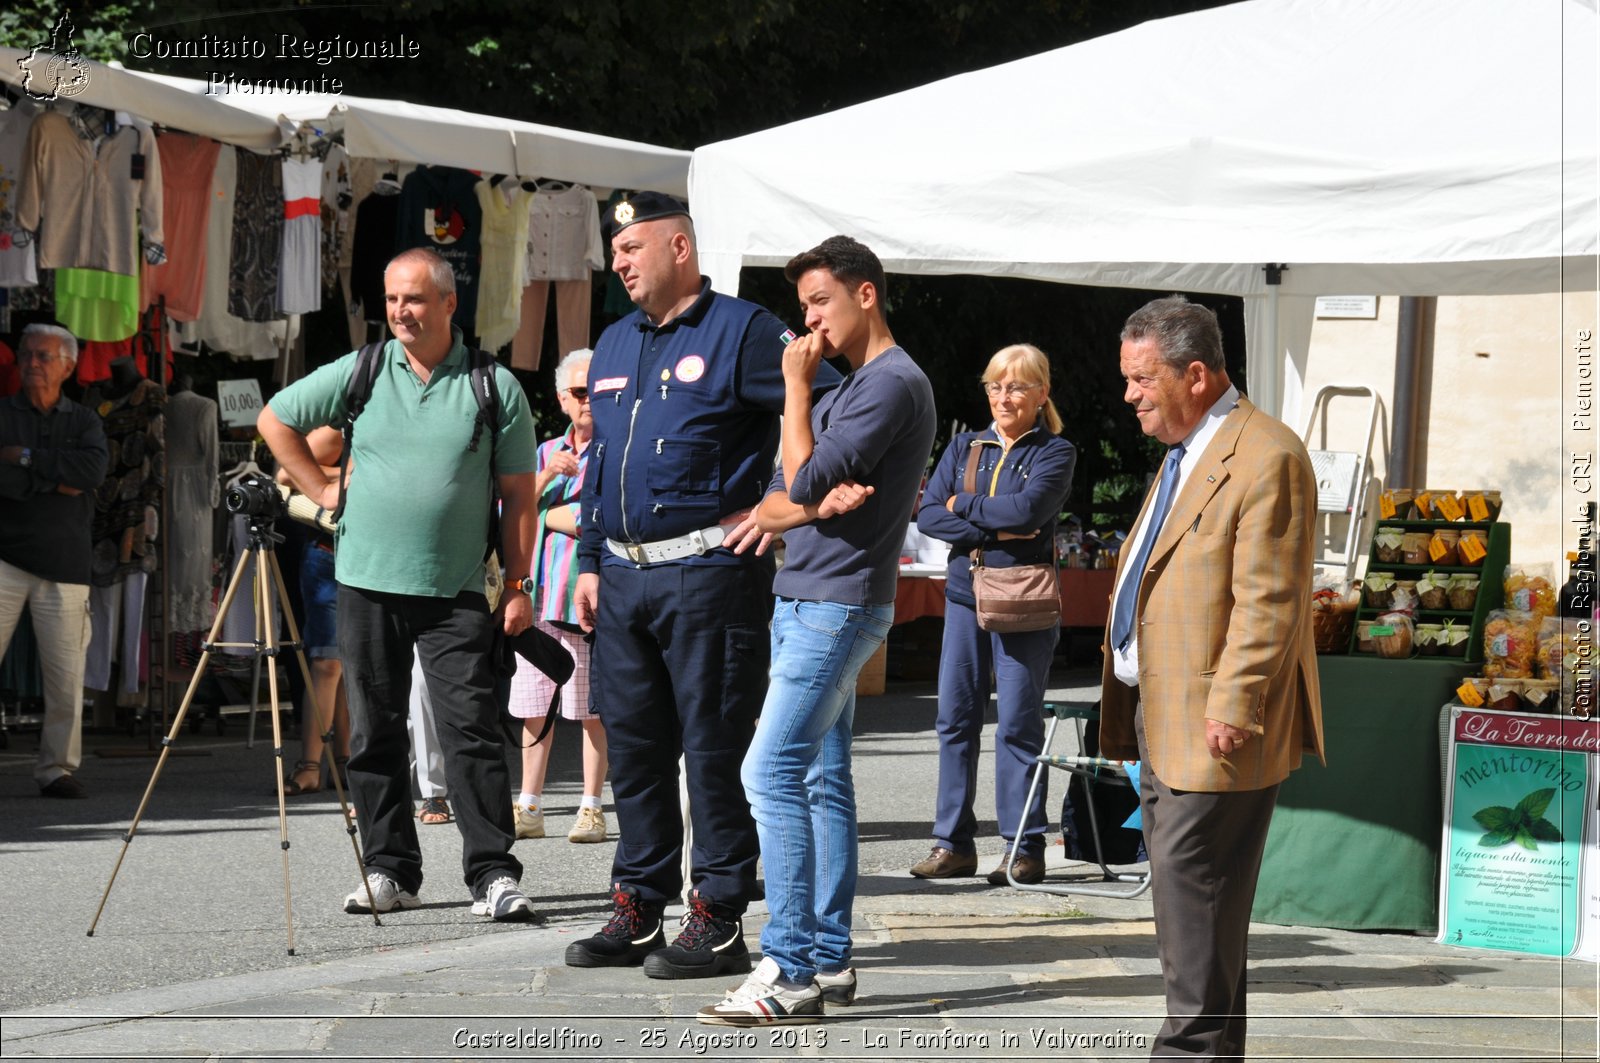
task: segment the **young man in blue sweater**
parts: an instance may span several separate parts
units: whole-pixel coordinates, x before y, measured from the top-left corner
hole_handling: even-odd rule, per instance
[[[857,240],[837,235],[788,262],[784,276],[796,285],[809,334],[790,343],[782,356],[786,393],[780,470],[756,514],[761,531],[785,534],[787,560],[775,579],[770,683],[754,740],[743,763],[742,780],[756,820],[765,872],[770,921],[760,936],[764,958],[743,984],[697,1015],[704,1023],[743,1026],[820,1021],[824,1001],[851,1002],[857,982],[850,964],[850,935],[857,869],[856,808],[850,769],[856,674],[885,639],[892,621],[900,547],[935,434],[935,408],[929,380],[891,335],[884,312],[884,269],[875,255]],[[852,369],[843,383],[812,406],[812,384],[823,356],[843,356]]]

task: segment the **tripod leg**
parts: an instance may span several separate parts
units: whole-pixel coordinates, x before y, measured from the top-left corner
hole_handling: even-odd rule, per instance
[[[276,658],[278,645],[269,589],[268,566],[275,563],[275,556],[263,543],[257,550],[256,587],[258,620],[262,625],[266,647],[268,685],[271,708],[270,712],[276,768],[280,846],[282,862],[286,924],[289,956],[295,953],[290,871],[288,860],[289,842],[284,788],[282,732],[278,710],[278,692]]]
[[[123,845],[87,933],[92,938],[138,825],[147,808],[157,782],[209,663],[213,646],[219,638],[227,615],[247,567],[250,555],[242,553],[225,593],[203,651],[169,731],[162,741],[162,749],[133,819],[123,839]]]
[[[345,790],[333,755],[334,733],[333,706],[328,706],[326,714],[315,692],[315,687],[298,628],[294,619],[285,582],[274,554],[269,554],[271,574],[292,641],[297,647],[295,652],[305,683],[314,718],[312,722],[323,739],[323,761],[328,766],[341,809],[341,818],[351,842],[352,850],[357,866],[358,880],[367,891],[369,903],[375,925],[382,926],[366,876],[355,824],[351,820]]]

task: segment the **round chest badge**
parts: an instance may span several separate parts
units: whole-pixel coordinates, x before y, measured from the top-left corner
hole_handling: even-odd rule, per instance
[[[680,382],[689,383],[696,381],[702,377],[705,371],[705,361],[700,355],[694,354],[685,357],[678,362],[675,368],[675,375]]]

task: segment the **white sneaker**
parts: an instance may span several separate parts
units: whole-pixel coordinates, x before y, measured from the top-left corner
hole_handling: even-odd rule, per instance
[[[701,1009],[697,1014],[698,1021],[705,1024],[735,1026],[754,1026],[815,1023],[822,1021],[824,1013],[821,990],[815,983],[798,990],[786,989],[775,984],[782,973],[775,961],[765,956],[740,987],[729,991],[722,1002]]]
[[[398,909],[414,909],[420,907],[420,900],[416,895],[403,889],[389,876],[379,871],[370,871],[366,877],[365,883],[344,898],[344,912],[352,914],[385,913]]]
[[[819,971],[815,976],[815,984],[820,988],[823,1003],[830,1004],[851,1005],[854,1001],[857,989],[857,978],[855,969],[851,967],[834,974],[826,974]]]
[[[516,840],[545,838],[544,817],[540,809],[513,803]]]
[[[598,843],[606,841],[607,825],[602,809],[585,806],[579,809],[576,821],[567,836],[570,843]]]
[[[483,897],[474,901],[471,907],[472,914],[492,917],[495,921],[508,922],[534,921],[537,917],[531,902],[521,890],[517,881],[508,874],[503,874],[492,880],[486,889]]]

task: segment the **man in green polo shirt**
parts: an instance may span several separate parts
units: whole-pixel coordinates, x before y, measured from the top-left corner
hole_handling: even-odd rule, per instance
[[[450,324],[457,299],[451,266],[431,251],[413,248],[392,259],[385,272],[387,319],[395,338],[385,345],[370,396],[355,425],[345,508],[336,537],[338,639],[353,727],[348,779],[361,830],[367,880],[345,899],[345,911],[355,913],[417,907],[423,869],[411,802],[406,726],[413,650],[419,655],[435,711],[447,777],[463,839],[463,865],[475,912],[503,921],[534,919],[533,907],[520,888],[521,865],[511,854],[513,826],[491,651],[496,623],[509,635],[519,634],[533,622],[530,601],[510,590],[492,616],[484,592],[483,555],[492,506],[491,476],[501,495],[500,554],[512,579],[529,572],[534,528],[535,435],[521,387],[504,367],[494,370],[500,399],[497,444],[469,450],[477,411],[462,334]],[[298,488],[327,510],[337,506],[340,486],[314,460],[304,435],[316,427],[343,423],[346,393],[357,355],[353,352],[278,393],[260,415],[257,428]]]

